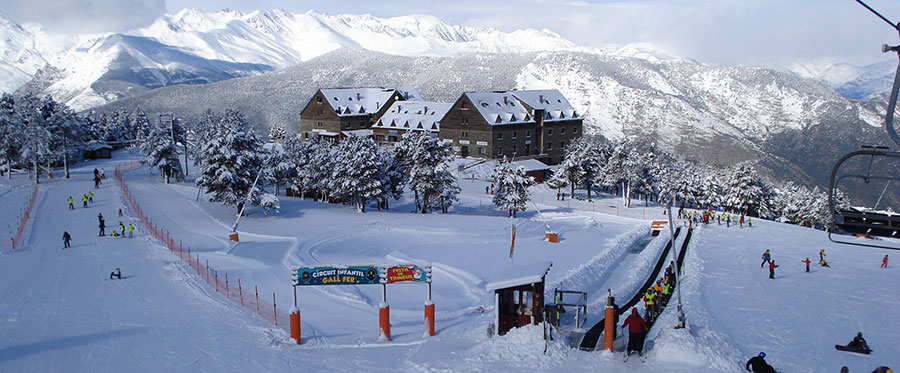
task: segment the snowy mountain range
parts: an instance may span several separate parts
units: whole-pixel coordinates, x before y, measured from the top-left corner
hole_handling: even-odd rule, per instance
[[[519,30],[507,33],[488,28],[474,28],[450,25],[433,16],[413,15],[385,19],[366,15],[328,15],[316,12],[296,13],[280,10],[261,10],[245,13],[234,11],[204,12],[190,8],[162,17],[146,28],[120,34],[107,34],[66,36],[52,33],[33,25],[19,25],[0,13],[0,90],[9,92],[25,86],[25,90],[49,94],[80,110],[100,105],[147,90],[169,85],[207,83],[284,68],[343,47],[355,47],[402,56],[446,56],[475,52],[496,53],[580,49],[575,44],[548,30]]]

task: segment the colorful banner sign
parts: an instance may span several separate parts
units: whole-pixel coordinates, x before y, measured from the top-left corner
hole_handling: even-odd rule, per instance
[[[385,279],[387,283],[410,282],[430,282],[430,276],[426,275],[430,272],[430,267],[425,267],[425,268],[415,265],[399,265],[397,266],[387,267]]]
[[[301,267],[297,269],[295,281],[295,285],[347,285],[376,284],[380,284],[380,278],[379,267],[375,266],[349,266],[347,267]]]

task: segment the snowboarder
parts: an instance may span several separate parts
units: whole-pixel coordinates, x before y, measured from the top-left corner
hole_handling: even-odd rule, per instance
[[[105,220],[101,219],[103,218],[101,216],[99,223],[99,236],[105,236]]]
[[[806,272],[810,272],[809,266],[811,262],[808,257],[806,259],[801,261],[802,262],[806,264]]]
[[[93,203],[93,194],[90,190],[88,193],[88,201],[91,203]]]
[[[128,229],[128,236],[129,238],[133,238],[133,233],[134,227],[131,222],[130,224],[129,222]]]
[[[110,277],[109,279],[111,280],[115,278],[121,280],[122,278],[121,272],[120,268],[116,268],[115,271],[111,272]]]
[[[69,196],[67,202],[68,200],[68,205],[70,210],[74,210],[73,199],[71,196]]]
[[[820,259],[819,264],[820,262],[820,264],[824,262],[825,252],[824,248],[823,250],[822,248],[819,253]]]
[[[771,262],[771,255],[770,250],[767,249],[762,255],[762,259],[761,266],[759,267],[763,268],[763,267],[767,262]]]
[[[888,255],[885,255],[882,261],[881,268],[886,268],[888,263]]]
[[[83,194],[82,200],[83,202],[83,207],[86,208],[88,207],[88,199],[86,194]]]
[[[748,371],[759,373],[774,373],[776,372],[773,367],[768,364],[765,360],[766,353],[760,351],[759,355],[752,358],[746,363],[745,368]]]
[[[627,317],[622,326],[623,329],[628,325],[629,336],[628,347],[627,345],[626,356],[631,354],[631,352],[636,351],[641,357],[643,348],[645,332],[649,330],[647,325],[640,315],[636,307],[634,307],[631,314]]]
[[[862,333],[858,332],[856,336],[847,346],[852,349],[859,350],[871,350],[867,344],[866,340],[862,337]]]
[[[64,244],[64,248],[70,248],[70,244],[71,238],[70,234],[66,231],[65,230],[63,236]]]
[[[769,273],[770,271],[769,277],[770,279],[774,279],[775,273],[775,268],[777,268],[779,266],[775,264],[774,260],[772,260],[769,265]]]

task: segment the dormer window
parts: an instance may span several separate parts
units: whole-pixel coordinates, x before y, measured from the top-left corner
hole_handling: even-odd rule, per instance
[[[466,110],[468,110],[468,102],[462,102],[461,107],[461,109]]]
[[[317,96],[317,103],[321,103],[323,102],[323,98],[321,96]]]
[[[462,118],[461,123],[463,126],[467,126],[469,123],[469,119],[467,118]]]

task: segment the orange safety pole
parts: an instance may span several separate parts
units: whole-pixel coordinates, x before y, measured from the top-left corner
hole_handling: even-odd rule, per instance
[[[386,303],[381,303],[379,310],[379,325],[381,334],[387,341],[391,341],[390,326],[390,306]]]
[[[425,301],[425,333],[429,336],[435,336],[435,308],[434,304],[431,300]]]
[[[290,315],[290,325],[291,337],[297,341],[297,344],[302,344],[301,337],[300,311],[299,307],[292,307]]]
[[[611,296],[611,291],[612,290],[608,289],[608,300],[607,305],[605,309],[604,328],[604,349],[611,351],[613,350],[613,344],[615,335],[615,311],[613,303],[613,299]]]

